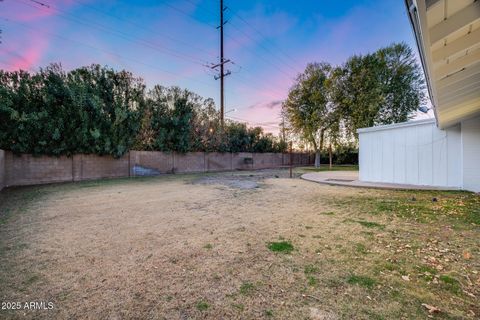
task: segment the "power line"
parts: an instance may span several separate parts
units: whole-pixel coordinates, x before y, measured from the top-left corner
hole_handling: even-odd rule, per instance
[[[129,60],[134,62],[140,64],[147,66],[156,68],[164,72],[177,76],[175,73],[167,71],[163,69],[159,69],[157,66],[153,66],[131,58],[126,58],[122,56],[117,53],[106,50],[100,49],[89,44],[86,44],[81,42],[77,40],[70,39],[56,34],[45,32],[43,32],[64,40],[71,41],[81,44],[81,45],[89,47],[99,51],[102,51],[111,55],[119,57],[124,59],[125,60]],[[33,30],[38,31],[37,29],[28,26],[22,23],[18,22],[15,22],[26,28],[29,28]],[[193,80],[202,83],[206,84],[207,83],[194,78],[190,78]],[[250,83],[245,82],[243,82],[247,84],[247,88],[249,88]],[[5,18],[6,21],[10,21],[13,22],[13,21]],[[65,18],[69,20],[71,20],[70,18],[64,17]],[[236,80],[240,81],[240,78]],[[211,84],[207,84],[209,85],[214,86]],[[76,19],[75,22],[77,22]],[[204,66],[203,63],[202,66]]]
[[[99,27],[92,26],[85,22],[80,20],[75,17],[71,18],[73,16],[57,8],[55,8],[51,6],[47,8],[55,10],[60,13],[60,15],[64,18],[90,27],[113,34],[122,38],[128,41],[140,44],[141,45],[145,45],[151,49],[158,49],[150,45],[141,43],[137,41],[130,39],[130,36],[126,35],[126,38],[124,33],[113,30],[113,32],[104,26],[97,24]],[[207,65],[203,63],[198,61],[192,61],[195,63],[202,66],[206,66]],[[29,7],[38,8],[27,3],[25,3],[26,0],[19,0],[22,2],[26,5],[31,6]],[[250,83],[245,82],[243,82],[248,84],[246,85],[251,85],[251,79],[247,81],[250,82]],[[260,85],[265,86],[264,82]],[[281,95],[281,94],[277,92],[277,94]],[[34,1],[32,0],[27,0],[29,1]],[[179,11],[182,12],[184,11]]]
[[[283,68],[278,65],[270,60],[264,59],[262,56],[262,60],[275,67],[276,68],[288,77],[290,77],[290,75],[288,73],[284,72]],[[231,23],[231,25],[241,33],[251,40],[255,43],[257,43],[257,40],[252,37],[247,33],[237,26],[235,24]],[[269,52],[270,56],[271,54],[271,52],[263,43],[259,42],[260,47]],[[296,72],[296,69],[287,64],[284,64],[287,66]]]
[[[202,23],[208,25],[213,28],[215,29],[218,27],[212,24],[207,22],[201,21],[191,16],[190,13],[187,12],[172,5],[171,4],[164,1],[161,1],[163,4],[178,12],[183,14],[184,15],[185,15],[191,19]]]
[[[273,44],[277,49],[278,50],[274,52],[277,52],[282,53],[284,56],[293,62],[296,62],[296,60],[285,52],[282,48],[274,43],[259,30],[250,23],[236,12],[234,15],[235,16],[240,19],[240,20],[246,24],[258,34],[267,41]]]
[[[170,4],[166,3],[164,3],[164,4],[191,19],[196,21],[210,26],[211,27],[216,29],[218,26],[213,25],[209,23],[205,22],[193,17],[189,13]],[[270,60],[265,58],[252,50],[251,48],[246,49],[252,52],[266,63],[270,65],[283,74],[290,78],[292,76],[291,75],[287,73],[279,66],[274,63]],[[225,37],[233,41],[241,46],[243,46],[243,44],[241,43],[233,37],[227,34],[226,33]],[[213,11],[202,7],[203,9],[212,13],[213,13]],[[193,2],[186,0],[187,1],[193,4],[195,4]],[[243,69],[247,70],[249,69],[245,68]]]
[[[265,35],[246,20],[240,16],[238,12],[234,12],[232,17],[236,17],[247,25],[263,38],[273,44]],[[280,46],[274,45],[277,47],[277,51],[273,51],[264,45],[264,43],[260,42],[259,45],[266,51],[271,55],[276,55],[280,57],[277,52],[283,53],[282,54],[293,62],[295,59],[291,57],[281,50]],[[243,34],[251,40],[255,42],[259,42],[247,33],[233,23],[230,18],[229,23],[231,25],[241,33]],[[202,9],[210,13],[215,13],[211,9],[202,6]],[[297,68],[292,65],[286,65],[296,72],[297,72]],[[194,5],[198,5],[191,0],[184,0]],[[242,45],[234,38],[231,39]],[[270,59],[267,63],[271,63]]]
[[[213,54],[209,51],[201,47],[193,45],[185,41],[180,40],[165,33],[163,33],[158,30],[154,30],[146,27],[132,20],[120,17],[108,12],[101,10],[94,6],[84,3],[79,0],[72,0],[76,3],[82,6],[89,8],[102,14],[106,16],[109,16],[121,21],[124,21],[140,29],[142,29],[156,35],[156,36],[161,35],[169,40],[177,42],[187,47],[193,48],[193,49],[202,51],[210,56]]]
[[[76,40],[72,40],[55,34],[50,34],[59,38],[79,43],[85,46],[98,50],[103,51],[111,55],[115,56],[141,64],[151,67],[157,68],[163,72],[171,74],[176,75],[175,73],[161,69],[156,66],[150,65],[134,59],[124,57],[116,53],[103,50],[87,44],[82,43]],[[85,21],[80,21],[74,16],[73,21],[79,23],[104,31],[106,28],[102,24],[100,27],[96,27],[84,22]],[[61,14],[65,18],[71,20],[68,16],[72,16],[67,13],[63,12],[57,8],[53,8],[55,10]],[[252,80],[247,80],[249,81],[244,83],[246,83],[249,89],[252,84]],[[125,38],[125,34],[114,30],[114,32],[119,33],[121,38]],[[36,8],[38,7],[28,4],[23,1],[22,2],[26,5]],[[202,83],[207,83],[195,79],[192,80]],[[35,1],[29,0],[37,4],[39,1]],[[106,31],[112,33],[108,28]],[[277,91],[276,94],[283,95],[284,93],[279,94]],[[197,63],[203,66],[205,64]],[[262,83],[263,87],[266,83]],[[131,40],[127,38],[125,39],[131,41]],[[53,9],[52,8],[48,7],[49,9]],[[143,45],[145,44],[139,43]],[[128,37],[130,36],[126,35]],[[239,81],[241,80],[237,79]]]
[[[156,69],[164,73],[176,76],[178,76],[178,74],[174,72],[166,70],[155,65],[150,64],[134,59],[125,57],[117,53],[96,47],[92,45],[73,39],[49,32],[44,31],[40,32],[37,28],[34,28],[23,23],[18,21],[15,21],[2,17],[3,20],[17,24],[25,28],[33,30],[35,32],[46,34],[64,40],[79,44],[81,45],[95,50],[104,52],[108,54],[125,60],[129,60],[138,64],[141,64],[148,67]],[[183,79],[189,79],[196,82],[206,85],[214,87],[212,83],[205,82],[191,77],[183,77]]]
[[[175,51],[148,41],[143,39],[138,39],[131,36],[127,34],[111,28],[109,28],[95,22],[87,22],[83,19],[79,19],[72,15],[52,6],[44,7],[38,7],[26,2],[27,0],[20,0],[20,2],[31,7],[43,10],[48,10],[50,9],[56,11],[61,16],[66,19],[94,28],[101,31],[106,32],[126,40],[133,43],[144,46],[153,50],[155,50],[165,54],[203,66],[206,64],[203,61],[197,60],[197,57],[175,52]],[[35,3],[38,3],[38,1],[28,0]]]

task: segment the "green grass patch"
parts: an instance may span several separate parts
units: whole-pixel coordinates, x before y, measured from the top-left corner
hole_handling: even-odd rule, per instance
[[[434,268],[426,265],[420,265],[422,266],[417,266],[416,269],[421,273],[425,273],[436,274],[437,272],[438,271]]]
[[[268,243],[268,247],[271,251],[276,252],[286,253],[290,253],[293,251],[294,247],[289,241],[281,241],[279,242],[272,242]]]
[[[28,286],[36,282],[40,279],[38,275],[33,275],[29,277],[24,281],[22,283],[23,285]]]
[[[255,287],[253,283],[249,282],[243,282],[239,290],[240,294],[245,295],[249,295],[254,291]]]
[[[209,243],[205,245],[204,244],[204,248],[208,250],[211,250],[213,247],[213,245]]]
[[[442,288],[455,294],[457,294],[461,293],[461,287],[460,282],[456,279],[450,276],[446,275],[441,275],[439,278],[440,281],[442,285]]]
[[[274,314],[272,310],[270,309],[268,309],[264,311],[265,316],[268,317],[273,317]]]
[[[356,222],[365,227],[369,228],[373,228],[384,229],[385,226],[375,222],[365,221],[361,220],[357,220]]]
[[[358,253],[362,254],[366,254],[368,253],[368,249],[367,248],[364,244],[360,243],[357,243],[355,246],[355,251]]]
[[[205,301],[203,300],[201,300],[197,302],[196,307],[199,311],[207,311],[205,310],[209,309],[210,305]]]
[[[318,214],[325,215],[331,216],[336,214],[332,211],[328,211],[326,212],[321,212]]]
[[[384,264],[383,262],[382,269],[384,270],[393,271],[397,269],[398,267],[397,265],[391,262],[385,262]]]
[[[346,219],[344,219],[343,222],[354,222],[359,224],[367,228],[376,228],[382,230],[386,227],[385,226],[381,224],[374,222],[362,220],[356,220],[348,218]]]
[[[348,277],[347,282],[347,283],[352,284],[353,284],[368,288],[370,289],[374,287],[376,283],[376,281],[370,277],[364,276],[363,276],[352,275]]]
[[[436,269],[429,266],[423,265],[421,266],[417,266],[416,268],[421,275],[419,276],[422,278],[426,281],[432,281],[437,273],[437,271]]]
[[[307,276],[307,282],[309,286],[317,286],[318,284],[318,279],[313,276],[309,275],[311,276]]]
[[[304,273],[307,274],[314,274],[319,272],[319,268],[314,265],[306,265],[304,268]]]

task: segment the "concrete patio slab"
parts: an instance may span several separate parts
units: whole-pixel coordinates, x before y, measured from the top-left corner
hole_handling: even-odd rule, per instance
[[[358,171],[325,171],[321,172],[315,172],[303,174],[301,177],[302,179],[314,182],[331,185],[339,186],[367,188],[389,189],[406,190],[460,190],[457,188],[440,187],[404,184],[399,184],[376,182],[366,182],[358,180]]]

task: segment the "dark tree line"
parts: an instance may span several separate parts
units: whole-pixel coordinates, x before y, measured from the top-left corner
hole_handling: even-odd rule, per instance
[[[79,68],[68,72],[64,71],[60,65],[53,64],[34,74],[24,71],[9,72],[0,70],[0,148],[18,153],[26,153],[52,155],[69,155],[80,153],[120,156],[132,149],[186,152],[194,151],[245,152],[280,152],[285,150],[285,144],[270,134],[264,133],[261,128],[249,128],[244,124],[228,120],[221,131],[219,115],[212,99],[205,99],[194,93],[175,87],[166,88],[158,85],[148,91],[143,80],[126,71],[118,71],[97,65]]]

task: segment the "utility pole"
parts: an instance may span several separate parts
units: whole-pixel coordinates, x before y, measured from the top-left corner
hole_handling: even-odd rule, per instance
[[[224,62],[224,31],[223,33],[224,27],[224,17],[223,12],[224,14],[224,9],[223,0],[220,0],[220,100],[221,100],[220,104],[221,104],[220,108],[221,126],[221,127],[223,131],[224,123]]]
[[[220,30],[220,60],[218,64],[211,65],[210,68],[215,69],[220,68],[218,76],[215,76],[215,80],[220,79],[220,109],[221,127],[223,130],[224,124],[225,109],[224,102],[225,104],[224,89],[224,78],[232,73],[228,69],[225,73],[225,64],[232,61],[224,58],[224,25],[229,21],[224,21],[224,12],[228,7],[224,7],[223,0],[220,0],[220,25],[216,28]]]

